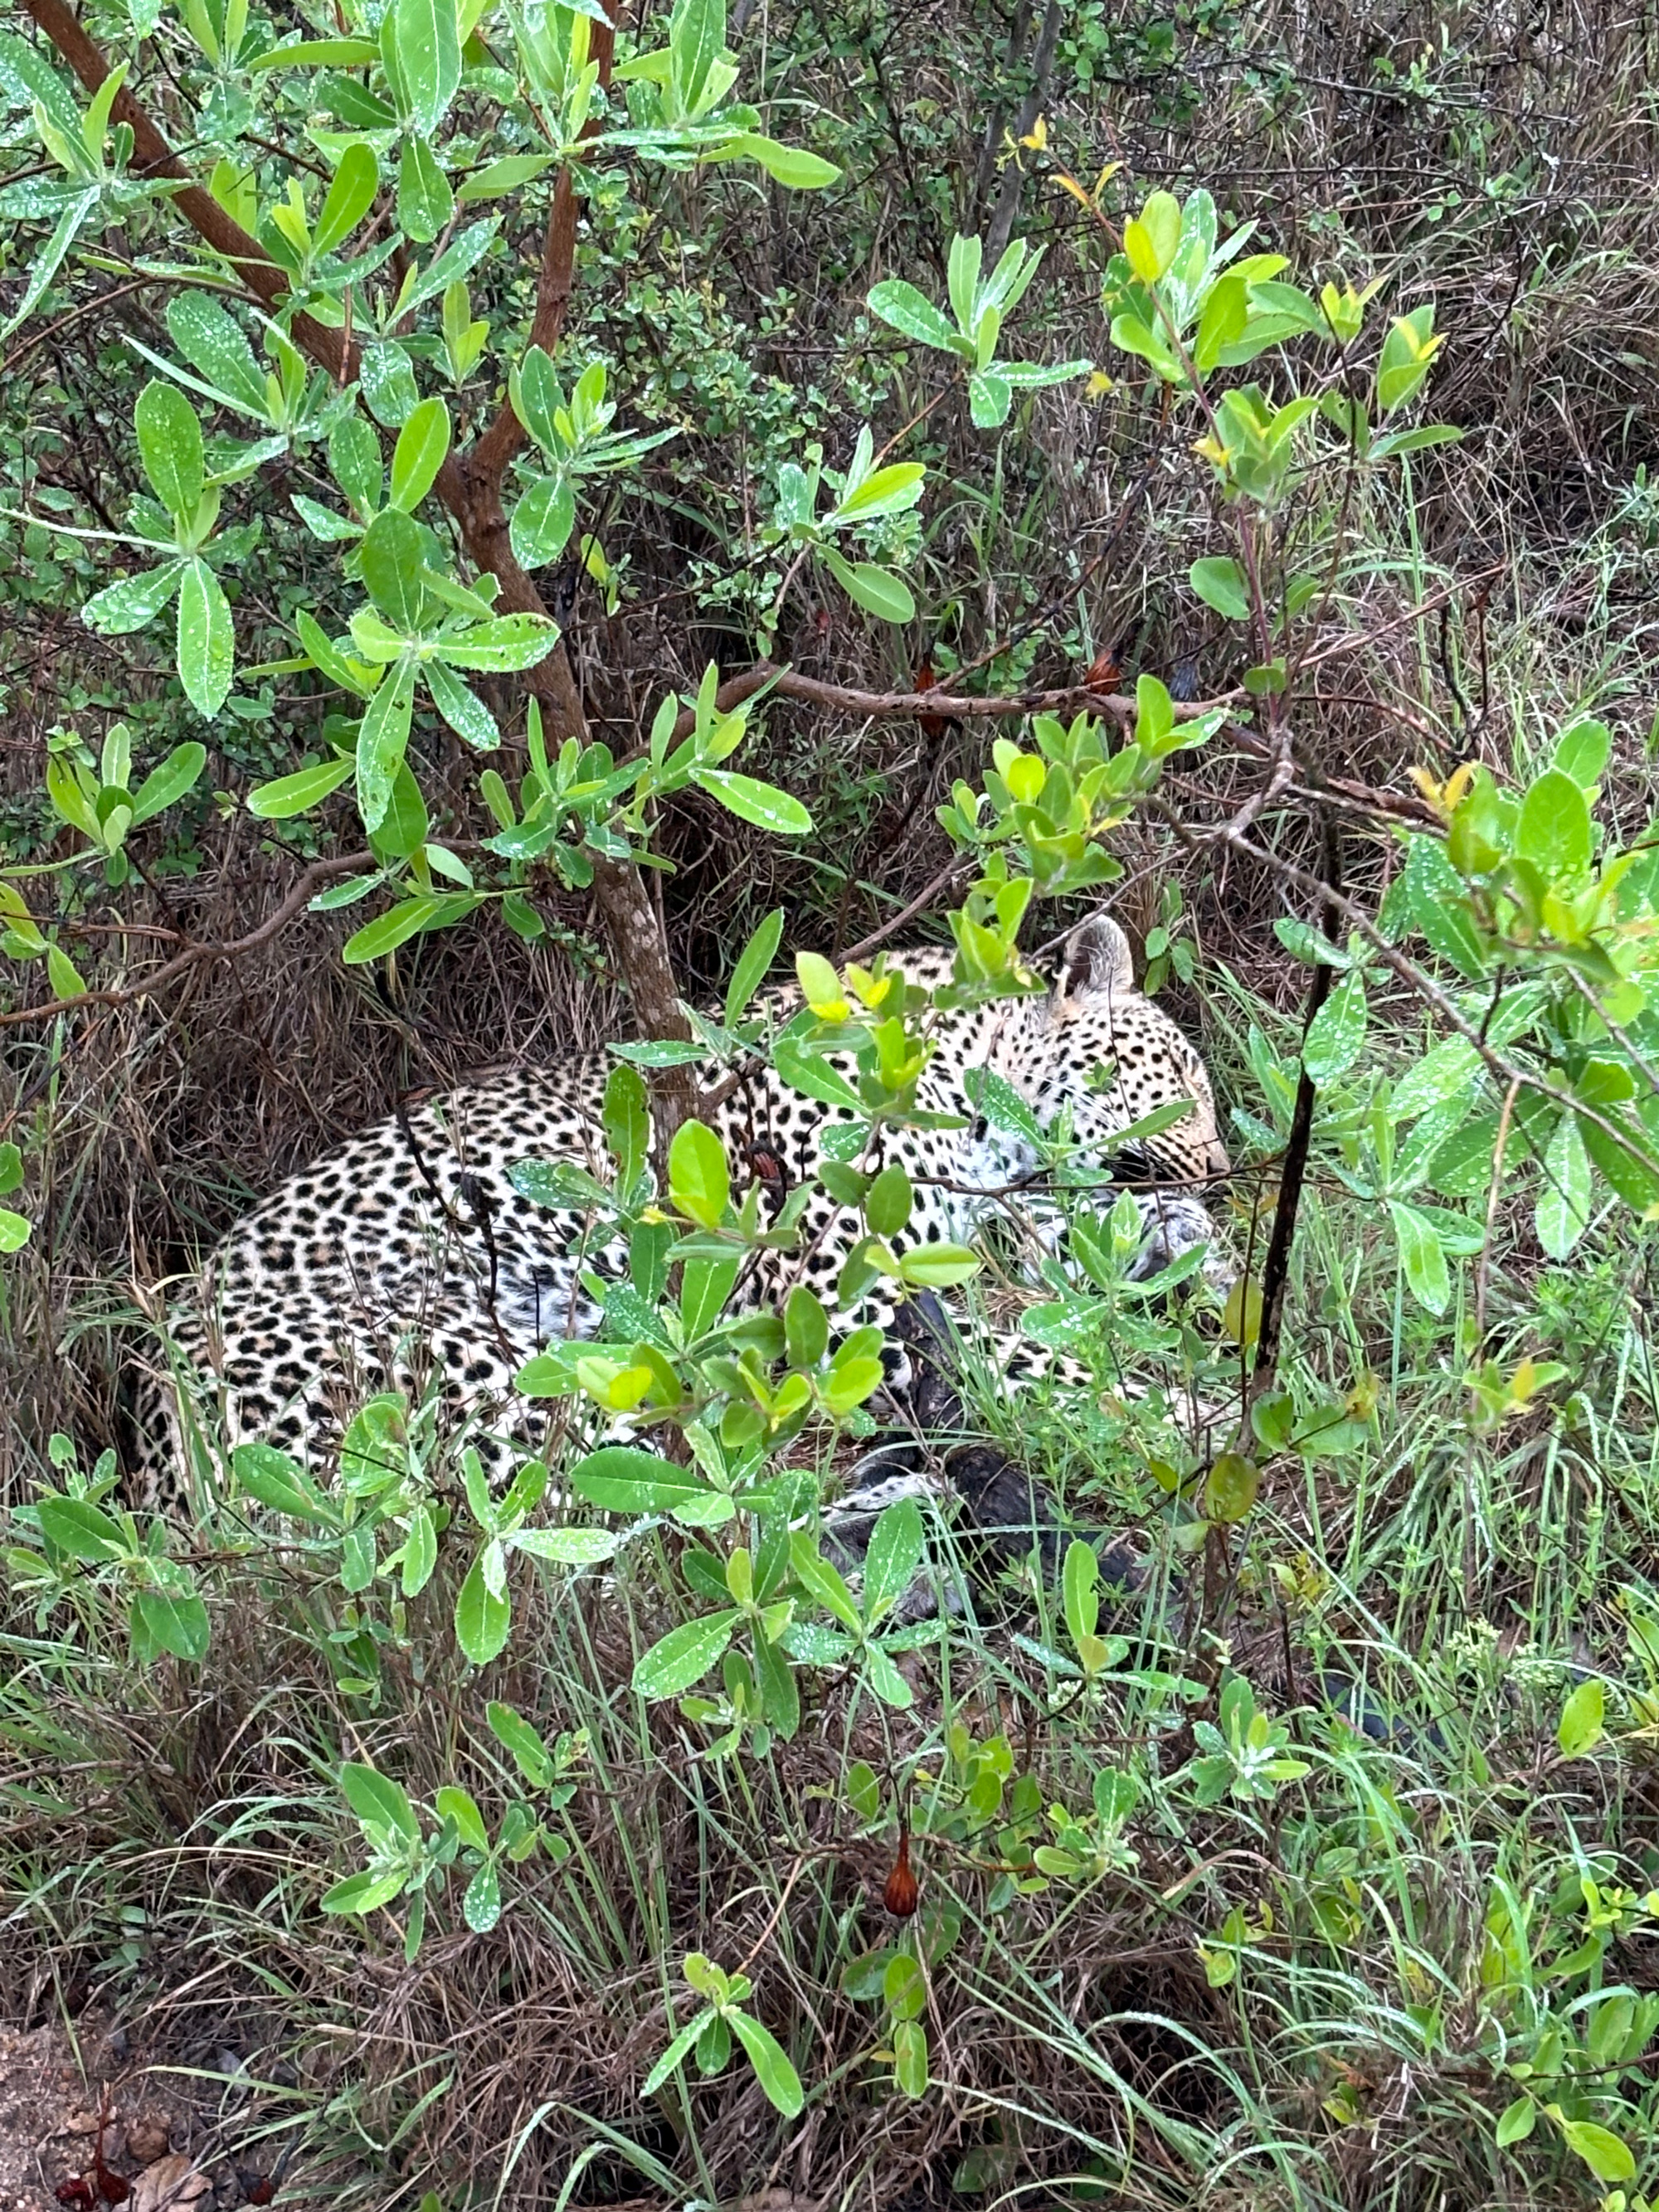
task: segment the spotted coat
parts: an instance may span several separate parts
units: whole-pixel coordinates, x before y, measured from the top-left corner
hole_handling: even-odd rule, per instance
[[[619,1255],[595,1249],[592,1216],[538,1206],[515,1189],[509,1171],[526,1158],[569,1162],[604,1179],[611,1173],[600,1118],[609,1058],[593,1053],[491,1075],[408,1104],[289,1179],[230,1231],[169,1310],[168,1354],[140,1400],[137,1494],[163,1502],[184,1486],[182,1421],[224,1448],[258,1437],[304,1456],[325,1459],[350,1408],[377,1389],[438,1394],[446,1416],[480,1435],[538,1444],[548,1409],[519,1398],[513,1382],[524,1361],[550,1340],[592,1334],[598,1316],[581,1274],[613,1273]],[[1117,925],[1100,915],[1067,939],[1048,993],[947,1015],[919,1089],[921,1108],[967,1119],[966,1127],[886,1133],[884,1158],[902,1160],[915,1189],[915,1210],[896,1247],[970,1240],[1037,1163],[1036,1149],[975,1118],[963,1086],[969,1068],[989,1068],[1012,1085],[1045,1129],[1065,1114],[1082,1155],[1172,1100],[1190,1111],[1137,1148],[1135,1176],[1168,1187],[1143,1197],[1149,1269],[1208,1233],[1201,1189],[1228,1167],[1203,1061],[1168,1015],[1134,988],[1128,945]],[[773,1196],[816,1174],[827,1129],[852,1113],[798,1095],[768,1068],[732,1092],[714,1112],[738,1194],[756,1177]],[[808,1203],[795,1249],[757,1255],[738,1285],[740,1305],[775,1306],[799,1281],[834,1305],[836,1280],[862,1224],[821,1190]],[[909,980],[933,986],[949,975],[950,954],[929,949],[898,956]]]

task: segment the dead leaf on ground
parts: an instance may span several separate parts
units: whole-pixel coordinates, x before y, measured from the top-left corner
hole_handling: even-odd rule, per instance
[[[130,2212],[206,2212],[213,2194],[210,2179],[194,2166],[187,2154],[172,2154],[148,2166],[136,2179],[130,2202]]]

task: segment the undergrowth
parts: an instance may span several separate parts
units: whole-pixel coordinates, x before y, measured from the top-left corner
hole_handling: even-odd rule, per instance
[[[73,2025],[90,2005],[130,2022],[155,2063],[210,2081],[227,2045],[246,2057],[225,2140],[270,2171],[284,2202],[483,2207],[1177,2206],[1218,2212],[1638,2211],[1659,2189],[1659,1438],[1650,1227],[1609,1203],[1553,1259],[1533,1207],[1472,1182],[1435,1311],[1389,1229],[1367,1086],[1402,1076],[1436,1040],[1419,997],[1374,970],[1364,1060],[1322,1098],[1292,1256],[1278,1380],[1292,1425],[1262,1445],[1261,1488],[1194,1539],[1201,1452],[1110,1367],[1017,1402],[968,1368],[970,1410],[1062,1502],[1070,1531],[1130,1531],[1151,1571],[1139,1593],[1018,1571],[950,1619],[948,1634],[894,1646],[908,1704],[884,1702],[855,1667],[804,1669],[805,1709],[790,1734],[758,1722],[739,1675],[710,1673],[703,1711],[646,1697],[642,1656],[695,1611],[667,1524],[620,1560],[583,1568],[518,1554],[511,1642],[478,1664],[454,1629],[471,1554],[446,1529],[428,1579],[343,1589],[337,1560],[210,1486],[178,1557],[204,1609],[210,1657],[134,1659],[127,1607],[94,1575],[51,1577],[15,1522],[0,1688],[0,1987],[11,2018]],[[1055,182],[1117,161],[1139,193],[1212,191],[1230,223],[1255,221],[1310,273],[1382,280],[1392,313],[1431,301],[1446,349],[1432,395],[1463,441],[1370,482],[1331,581],[1320,641],[1353,648],[1309,668],[1294,710],[1303,755],[1328,779],[1409,802],[1407,764],[1481,763],[1507,787],[1536,778],[1576,718],[1601,717],[1600,817],[1627,844],[1653,814],[1655,565],[1651,20],[1079,1],[1036,87],[1037,10],[759,9],[732,33],[763,97],[850,180],[783,214],[715,171],[589,209],[568,343],[625,371],[634,421],[682,438],[603,527],[623,622],[591,573],[572,579],[566,638],[599,729],[627,734],[662,688],[748,653],[768,599],[750,536],[753,484],[805,436],[844,457],[856,425],[896,433],[928,403],[911,357],[866,309],[870,288],[902,268],[936,295],[951,236],[985,228],[1005,196],[1049,254],[1021,333],[1033,358],[1106,354],[1087,210]],[[27,1132],[36,1237],[0,1269],[0,1474],[15,1510],[82,1477],[127,1438],[118,1372],[173,1276],[258,1193],[415,1089],[497,1054],[540,1059],[628,1026],[590,902],[542,885],[536,942],[472,918],[372,968],[342,968],[349,917],[200,965],[164,1004],[143,999],[12,1027],[1,1136]],[[1103,653],[1187,696],[1224,692],[1248,656],[1188,586],[1227,538],[1223,504],[1114,357],[1119,387],[1060,387],[988,468],[951,398],[916,433],[937,495],[908,569],[927,612],[907,629],[795,602],[775,641],[807,675],[880,692],[985,658],[995,689],[1068,681]],[[51,871],[58,828],[39,799],[48,742],[126,718],[142,753],[199,732],[214,766],[185,829],[130,885],[122,924],[222,943],[268,912],[315,825],[249,836],[232,795],[294,769],[316,740],[317,700],[265,684],[239,721],[200,717],[180,693],[164,641],[82,633],[65,600],[102,579],[40,516],[103,526],[138,479],[117,427],[136,383],[129,337],[166,343],[143,292],[84,314],[96,262],[9,342],[1,460],[7,860]],[[793,850],[684,791],[667,803],[656,848],[673,866],[659,894],[687,995],[716,993],[763,915],[781,908],[788,944],[836,950],[908,906],[952,857],[934,810],[979,775],[983,732],[771,702],[759,743],[767,774],[811,801],[817,835]],[[1118,832],[1117,905],[1202,1043],[1236,1156],[1224,1210],[1236,1245],[1260,1256],[1295,1085],[1309,969],[1274,925],[1317,921],[1318,829],[1299,792],[1248,852],[1183,836],[1234,808],[1259,772],[1227,746],[1175,763],[1164,812]],[[296,610],[346,602],[283,508],[236,579],[238,623],[275,661]],[[424,1926],[404,1887],[361,1918],[323,1910],[374,1850],[343,1767],[392,1777],[416,1821]],[[1127,1315],[1139,1367],[1201,1388],[1237,1417],[1244,1354],[1194,1316]],[[773,2039],[805,2095],[789,2116],[726,2023],[645,2087],[713,1990]],[[1325,794],[1343,822],[1349,893],[1374,911],[1399,878],[1390,821]],[[470,787],[433,749],[425,793],[435,819],[469,828]],[[432,1444],[422,1480],[463,1528],[465,1469]],[[907,1826],[921,1908],[887,1909]],[[77,921],[76,957],[101,957],[107,919]]]

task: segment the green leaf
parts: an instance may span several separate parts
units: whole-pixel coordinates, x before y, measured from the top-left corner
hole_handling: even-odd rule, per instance
[[[1567,1258],[1588,1225],[1594,1198],[1591,1170],[1577,1116],[1569,1111],[1562,1113],[1544,1156],[1535,1206],[1535,1224],[1540,1243],[1553,1260]]]
[[[453,213],[455,198],[441,166],[426,140],[417,137],[405,143],[399,163],[397,204],[398,225],[408,237],[420,245],[429,244],[439,235]]]
[[[422,1500],[410,1516],[400,1572],[402,1595],[407,1599],[417,1595],[432,1577],[437,1560],[437,1535],[432,1508]]]
[[[726,40],[726,0],[677,0],[670,15],[669,35],[672,84],[682,113],[691,116],[697,112],[710,71],[718,60]]]
[[[363,535],[359,556],[363,581],[376,607],[404,637],[414,636],[421,631],[428,598],[422,578],[424,546],[420,528],[409,515],[392,507],[374,516]],[[411,412],[410,422],[422,411],[418,407]]]
[[[321,1910],[332,1914],[365,1915],[396,1898],[404,1887],[405,1875],[401,1869],[381,1874],[366,1870],[332,1885],[321,1899]]]
[[[532,568],[544,565],[563,551],[575,525],[574,492],[566,476],[558,473],[533,479],[515,506],[508,528],[513,551],[525,568]]]
[[[1557,1730],[1557,1743],[1564,1757],[1577,1758],[1588,1753],[1601,1739],[1604,1732],[1605,1686],[1601,1680],[1593,1678],[1580,1684],[1566,1698]]]
[[[379,340],[366,346],[360,362],[359,375],[362,397],[377,421],[388,428],[399,427],[418,403],[419,394],[409,355],[402,345],[392,340]]]
[[[366,830],[372,835],[386,818],[397,776],[403,764],[410,732],[416,672],[411,662],[403,661],[385,678],[371,702],[360,726],[356,761],[359,811]]]
[[[958,234],[953,239],[947,262],[947,292],[951,308],[963,333],[972,336],[982,258],[982,242],[976,237]]]
[[[184,570],[178,604],[176,650],[178,670],[186,695],[200,714],[210,719],[216,715],[230,690],[234,674],[234,637],[230,608],[219,579],[199,557],[189,562]]]
[[[124,576],[92,596],[81,608],[82,621],[89,628],[105,635],[126,634],[144,627],[170,602],[185,570],[184,562],[173,560],[155,568]]]
[[[416,780],[405,762],[395,775],[386,816],[371,837],[376,856],[384,862],[410,859],[426,846],[430,827],[428,814]]]
[[[323,506],[305,495],[290,493],[290,502],[313,536],[324,543],[356,543],[362,534],[361,526],[355,520]]]
[[[1452,1036],[1431,1050],[1395,1084],[1389,1100],[1389,1114],[1401,1122],[1454,1098],[1467,1091],[1480,1068],[1480,1057],[1474,1045],[1462,1036]]]
[[[1109,333],[1112,343],[1122,349],[1146,361],[1159,376],[1170,383],[1180,382],[1184,375],[1179,361],[1161,336],[1137,314],[1124,312],[1113,318]]]
[[[914,1204],[914,1194],[908,1173],[901,1163],[894,1160],[882,1170],[865,1196],[865,1218],[872,1234],[888,1238],[902,1232],[909,1221]]]
[[[1206,1519],[1224,1524],[1235,1524],[1247,1518],[1255,1501],[1261,1482],[1260,1471],[1253,1462],[1234,1451],[1219,1454],[1210,1468],[1203,1487],[1203,1509]]]
[[[154,379],[143,388],[135,409],[135,422],[143,465],[157,497],[181,527],[192,520],[201,501],[204,478],[202,432],[194,408],[173,384]]]
[[[79,137],[81,120],[80,110],[66,81],[47,59],[46,54],[11,31],[0,31],[0,83],[10,94],[13,104],[27,114],[37,100],[44,110],[47,119],[62,137],[73,140]]]
[[[1188,572],[1192,589],[1204,603],[1229,620],[1243,621],[1249,613],[1248,582],[1241,565],[1231,558],[1210,557],[1194,561]]]
[[[892,2031],[895,2079],[902,2094],[914,2099],[925,2095],[928,2085],[929,2064],[926,2032],[918,2021],[896,2021]]]
[[[320,210],[313,239],[313,251],[319,255],[328,253],[345,240],[368,214],[379,188],[379,168],[374,149],[360,139],[345,146]]]
[[[712,2007],[705,2007],[690,2023],[675,2036],[647,2075],[642,2089],[646,2097],[653,2096],[670,2077],[700,2039],[712,2021],[718,2017]]]
[[[349,1762],[343,1765],[338,1778],[339,1786],[350,1808],[365,1828],[380,1827],[387,1829],[411,1842],[419,1840],[420,1825],[405,1791],[394,1779],[364,1764]]]
[[[1182,228],[1181,205],[1170,192],[1159,191],[1150,196],[1138,217],[1126,224],[1123,235],[1124,250],[1136,276],[1146,286],[1155,283],[1170,270],[1180,245]]]
[[[567,1528],[521,1530],[512,1540],[512,1548],[556,1565],[584,1567],[602,1564],[612,1558],[626,1539],[622,1532],[599,1529]]]
[[[104,1563],[127,1556],[131,1548],[120,1525],[90,1501],[50,1495],[41,1499],[37,1510],[41,1532],[58,1551],[76,1559],[93,1563]]]
[[[453,1820],[463,1844],[483,1852],[489,1850],[488,1832],[476,1802],[466,1790],[453,1785],[445,1785],[435,1792],[434,1808],[441,1820]]]
[[[869,562],[848,562],[831,547],[820,547],[821,556],[849,598],[866,611],[890,623],[901,624],[914,619],[916,602],[907,584],[890,570]]]
[[[978,1257],[965,1247],[945,1243],[919,1246],[900,1256],[897,1270],[901,1279],[909,1285],[935,1289],[955,1287],[972,1279],[979,1271],[981,1264]]]
[[[137,1592],[133,1601],[134,1613],[150,1644],[188,1662],[198,1663],[205,1656],[210,1642],[210,1622],[204,1603],[192,1591],[147,1589]]]
[[[1499,2117],[1495,2130],[1494,2140],[1498,2148],[1504,2148],[1528,2139],[1533,2132],[1539,2109],[1534,2100],[1523,2094],[1512,2101]]]
[[[790,1561],[796,1578],[815,1600],[845,1626],[857,1634],[862,1625],[856,1603],[839,1571],[820,1553],[811,1535],[798,1528],[790,1538]]]
[[[797,2118],[804,2108],[804,2090],[793,2064],[769,2030],[746,2013],[734,2009],[725,2014],[727,2023],[743,2045],[768,2100],[787,2119]]]
[[[922,464],[896,464],[876,471],[836,506],[829,520],[836,522],[870,519],[880,515],[905,511],[917,504],[926,471]]]
[[[1583,2159],[1600,2182],[1614,2183],[1634,2179],[1638,2170],[1635,2157],[1625,2142],[1612,2131],[1595,2123],[1563,2118],[1556,2118],[1556,2124],[1568,2148]]]
[[[1468,888],[1437,839],[1424,836],[1412,838],[1404,873],[1405,901],[1414,926],[1433,951],[1472,980],[1483,977],[1487,957],[1473,915]]]
[[[916,287],[902,279],[889,279],[877,284],[870,292],[867,304],[872,313],[905,336],[939,350],[949,352],[956,350],[953,327],[939,310]]]
[[[887,1508],[878,1518],[867,1550],[863,1580],[862,1609],[866,1624],[872,1627],[908,1588],[921,1564],[924,1547],[923,1523],[919,1505],[915,1498],[906,1498]]]
[[[191,291],[175,295],[166,310],[168,331],[179,349],[207,382],[252,419],[264,423],[271,418],[265,378],[240,325],[216,299],[207,294]]]
[[[1553,752],[1553,766],[1569,775],[1586,793],[1597,787],[1607,761],[1613,739],[1607,725],[1591,717],[1577,721],[1559,736]]]
[[[380,59],[380,48],[374,42],[362,39],[340,38],[297,41],[269,49],[245,65],[253,74],[283,67],[312,67],[330,65],[349,69],[369,65]]]
[[[206,748],[194,739],[179,746],[146,777],[133,798],[131,826],[137,827],[177,803],[197,782],[206,763]]]
[[[492,1732],[514,1759],[525,1779],[538,1790],[547,1787],[554,1772],[553,1763],[541,1735],[512,1707],[494,1699],[486,1706],[486,1717]]]
[[[432,397],[420,402],[411,411],[399,433],[392,463],[390,502],[392,507],[410,514],[431,489],[448,453],[452,431],[447,408],[441,398]]]
[[[486,672],[516,672],[537,665],[553,648],[560,635],[557,626],[544,616],[527,613],[499,617],[471,625],[465,632],[444,638],[441,650],[444,659],[452,665]]]
[[[344,964],[362,964],[388,953],[424,928],[450,902],[444,896],[419,896],[404,899],[357,930],[343,946],[341,957]]]
[[[696,781],[736,817],[775,834],[793,836],[808,835],[814,825],[808,810],[796,799],[770,784],[738,772],[715,768],[705,768],[696,770]]]
[[[1073,1644],[1079,1645],[1095,1634],[1098,1619],[1098,1559],[1091,1546],[1078,1539],[1068,1543],[1062,1568],[1061,1583],[1064,1616]]]
[[[884,580],[899,581],[886,578],[886,573],[866,562],[855,564],[850,562],[832,546],[826,544],[817,547],[819,557],[849,597],[860,605],[885,619],[882,611],[884,601]],[[901,602],[890,599],[895,620],[908,619],[896,611]],[[862,573],[870,570],[875,580],[872,586],[870,576]]]
[[[556,158],[550,155],[517,155],[501,157],[469,176],[459,186],[455,198],[463,204],[505,196],[519,190],[544,173]]]
[[[429,138],[436,131],[460,86],[462,59],[455,0],[395,0],[390,21],[397,52],[397,66],[410,101],[413,123],[422,135]]]
[[[261,819],[283,820],[305,812],[330,795],[354,774],[356,761],[349,756],[324,762],[255,787],[246,800],[250,813]]]
[[[730,981],[725,1001],[724,1014],[726,1026],[734,1026],[746,1011],[757,989],[771,969],[781,942],[785,911],[781,908],[769,914],[752,933],[738,959]]]
[[[21,1249],[32,1233],[32,1224],[28,1219],[8,1208],[0,1207],[0,1255],[9,1255]]]
[[[399,296],[403,313],[408,314],[431,298],[436,297],[452,283],[465,276],[486,252],[500,228],[500,219],[491,217],[470,225],[450,241],[426,268],[407,282]]]
[[[607,1511],[629,1515],[670,1512],[709,1495],[708,1485],[653,1454],[628,1445],[606,1446],[581,1459],[571,1471],[570,1484],[577,1495]]]
[[[1427,304],[1413,311],[1408,316],[1395,319],[1381,350],[1376,377],[1376,397],[1379,411],[1386,416],[1408,400],[1422,385],[1440,341],[1431,337],[1434,307]]]
[[[602,1101],[602,1121],[609,1149],[617,1164],[619,1182],[627,1188],[641,1176],[647,1162],[650,1136],[649,1093],[644,1080],[635,1068],[624,1063],[610,1071]]]
[[[353,507],[361,514],[370,515],[380,506],[384,475],[380,440],[372,427],[355,412],[340,421],[331,434],[328,449],[329,465],[336,481]]]
[[[1534,780],[1522,801],[1516,823],[1516,849],[1519,856],[1534,863],[1549,884],[1572,887],[1589,870],[1593,853],[1593,834],[1588,803],[1580,784],[1560,769],[1552,768]]]
[[[1012,407],[1013,385],[1008,377],[992,368],[980,368],[969,379],[969,414],[975,427],[983,429],[998,428],[1006,421]]]
[[[511,1602],[505,1592],[498,1597],[488,1587],[485,1567],[488,1547],[473,1561],[457,1599],[454,1624],[457,1639],[465,1656],[475,1665],[483,1665],[495,1658],[506,1644],[511,1629]]]
[[[739,1613],[733,1608],[688,1622],[669,1632],[640,1657],[633,1671],[632,1686],[642,1696],[653,1702],[681,1694],[706,1675],[728,1647]]]
[[[752,159],[787,190],[821,190],[838,179],[842,173],[837,166],[802,147],[784,144],[757,132],[739,132],[719,149],[714,159]]]
[[[1389,1208],[1395,1231],[1403,1271],[1413,1294],[1426,1310],[1436,1316],[1444,1312],[1450,1298],[1451,1287],[1443,1245],[1433,1221],[1420,1210],[1397,1200],[1389,1200]]]
[[[495,1860],[487,1860],[475,1872],[463,1896],[463,1913],[468,1927],[477,1933],[486,1933],[495,1926],[501,1917],[501,1905],[498,1869]]]
[[[501,732],[491,712],[471,690],[440,661],[425,662],[422,672],[434,705],[450,728],[473,749],[487,752],[501,746]]]
[[[684,1123],[674,1136],[669,1159],[671,1199],[676,1206],[707,1229],[719,1225],[730,1194],[729,1166],[723,1141],[703,1122],[694,1120]]]
[[[286,1455],[270,1446],[254,1441],[237,1446],[232,1453],[232,1467],[238,1486],[267,1508],[289,1516],[327,1526],[337,1518],[307,1473]]]
[[[870,1686],[882,1701],[895,1710],[906,1711],[914,1704],[914,1693],[885,1650],[878,1644],[869,1644],[865,1650],[865,1662]]]
[[[56,942],[47,945],[46,960],[48,978],[53,990],[61,1000],[78,997],[86,991],[86,984],[74,964]]]
[[[1327,1084],[1352,1066],[1364,1048],[1367,1021],[1367,1006],[1362,971],[1357,968],[1351,969],[1331,993],[1309,1027],[1302,1054],[1303,1064],[1310,1080],[1316,1085]]]
[[[1029,1104],[1007,1079],[990,1068],[969,1068],[963,1077],[963,1088],[970,1103],[994,1127],[1006,1133],[1020,1135],[1035,1142],[1040,1141],[1042,1132]]]
[[[790,1088],[822,1103],[845,1107],[861,1115],[863,1108],[858,1095],[843,1076],[819,1054],[806,1048],[795,1039],[786,1036],[780,1038],[774,1049],[774,1066],[780,1077]]]

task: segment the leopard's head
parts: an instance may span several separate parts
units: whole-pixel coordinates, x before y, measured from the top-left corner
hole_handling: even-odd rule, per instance
[[[1228,1172],[1229,1160],[1218,1133],[1213,1095],[1202,1059],[1172,1019],[1136,988],[1129,941],[1116,921],[1103,913],[1089,918],[1064,940],[1047,996],[1026,1001],[1006,1070],[1046,1130],[1063,1124],[1085,1163],[1095,1151],[1120,1178],[1194,1185]],[[1175,1107],[1184,1110],[1137,1139],[1129,1154],[1112,1151],[1109,1141],[1152,1115],[1161,1124]]]

